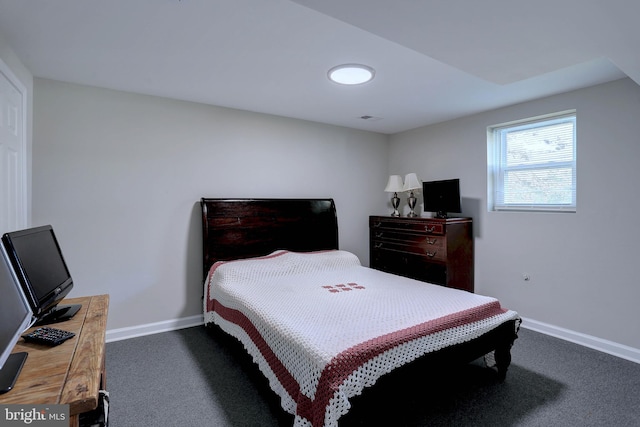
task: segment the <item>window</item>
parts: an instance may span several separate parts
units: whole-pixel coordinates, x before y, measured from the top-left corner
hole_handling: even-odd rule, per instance
[[[576,116],[575,111],[571,111],[488,127],[488,192],[489,210],[498,211],[512,210],[519,211],[553,211],[576,212]]]

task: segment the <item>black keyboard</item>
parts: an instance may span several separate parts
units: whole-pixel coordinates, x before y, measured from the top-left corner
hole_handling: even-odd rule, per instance
[[[54,328],[48,327],[40,327],[29,333],[22,336],[25,341],[52,346],[56,346],[73,337],[75,333]]]

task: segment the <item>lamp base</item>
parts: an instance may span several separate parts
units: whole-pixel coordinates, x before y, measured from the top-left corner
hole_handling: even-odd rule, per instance
[[[410,209],[410,211],[407,216],[410,217],[415,217],[419,216],[414,211],[416,204],[417,200],[416,196],[415,198],[412,190],[408,199],[408,205]]]
[[[392,206],[394,210],[391,214],[392,217],[399,217],[400,215],[398,208],[400,202],[400,198],[397,197],[397,193],[394,193],[394,197],[391,200]]]

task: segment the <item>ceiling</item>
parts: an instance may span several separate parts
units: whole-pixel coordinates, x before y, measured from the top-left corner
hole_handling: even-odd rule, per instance
[[[636,22],[640,12],[638,0],[547,0],[525,1],[503,0],[219,0],[0,0],[0,35],[36,77],[159,96],[319,122],[389,134],[629,76],[640,84],[640,28]],[[327,70],[342,63],[363,63],[376,69],[374,81],[358,86],[342,86],[327,80]]]

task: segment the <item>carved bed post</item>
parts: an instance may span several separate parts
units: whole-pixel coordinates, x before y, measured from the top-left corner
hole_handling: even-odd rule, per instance
[[[495,353],[495,357],[496,365],[498,376],[499,381],[501,382],[505,380],[508,368],[511,362],[511,358],[510,351],[511,345],[507,346],[503,346],[496,348]]]
[[[498,378],[501,382],[505,380],[508,368],[511,362],[511,354],[510,352],[514,342],[517,337],[517,332],[521,323],[517,322],[511,326],[513,326],[513,334],[511,339],[502,341],[500,343],[495,349],[494,354]]]

